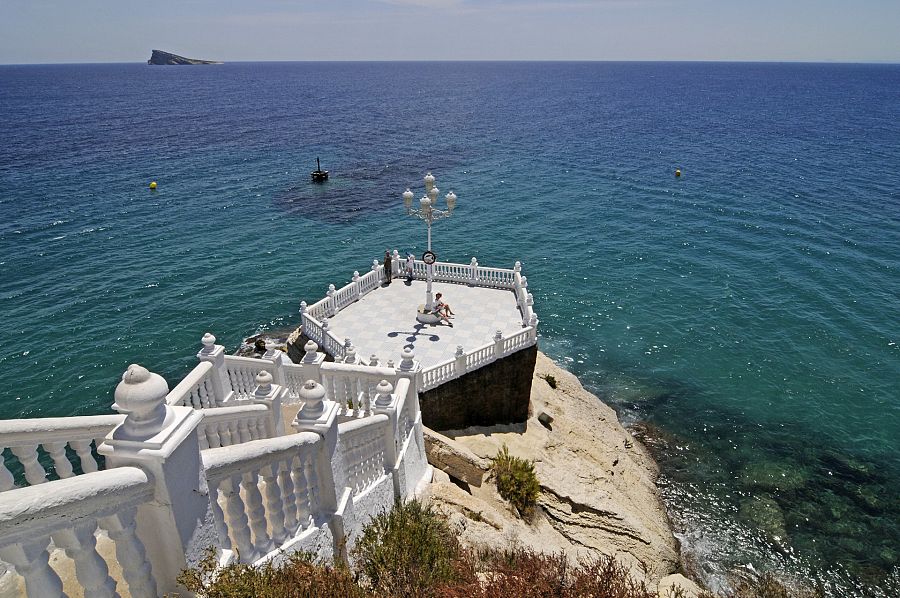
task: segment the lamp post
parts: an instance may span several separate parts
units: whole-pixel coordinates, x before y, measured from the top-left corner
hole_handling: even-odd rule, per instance
[[[439,209],[437,205],[439,190],[435,185],[435,178],[429,171],[424,178],[425,189],[426,193],[419,201],[419,208],[413,208],[414,193],[408,188],[402,195],[407,214],[424,221],[427,226],[427,251],[423,259],[426,263],[426,282],[427,280],[425,311],[430,312],[433,307],[432,280],[433,280],[432,266],[433,260],[437,258],[431,250],[431,229],[433,222],[450,217],[455,207],[457,196],[451,191],[445,195],[447,210]],[[431,257],[432,263],[427,263],[429,255]]]

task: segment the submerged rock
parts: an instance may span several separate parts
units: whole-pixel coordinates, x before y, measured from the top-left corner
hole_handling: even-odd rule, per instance
[[[769,492],[782,491],[795,491],[803,487],[809,482],[810,472],[799,464],[788,462],[762,461],[747,465],[741,473],[741,483],[746,487],[764,490]]]
[[[739,512],[739,517],[751,525],[761,530],[778,545],[786,547],[789,543],[789,538],[787,533],[784,514],[776,501],[769,496],[757,496],[741,502]]]

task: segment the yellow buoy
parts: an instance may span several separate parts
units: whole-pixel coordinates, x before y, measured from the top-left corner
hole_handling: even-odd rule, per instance
[[[151,183],[150,181],[149,187],[151,190],[155,190],[157,187],[157,183],[156,181],[152,181]]]
[[[680,169],[676,169],[675,171],[675,175],[676,177],[680,177],[681,175],[681,171]]]

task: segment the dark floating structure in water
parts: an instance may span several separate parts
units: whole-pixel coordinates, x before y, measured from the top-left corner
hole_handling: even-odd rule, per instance
[[[311,177],[313,181],[319,183],[327,181],[329,174],[327,170],[323,171],[321,168],[319,159],[317,156],[317,169],[311,172]]]

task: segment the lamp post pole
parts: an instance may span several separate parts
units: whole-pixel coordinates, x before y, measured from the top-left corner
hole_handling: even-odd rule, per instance
[[[455,207],[457,196],[451,191],[445,195],[447,210],[437,208],[439,190],[435,185],[435,178],[429,171],[424,178],[426,194],[419,200],[420,204],[419,208],[412,208],[414,194],[408,187],[402,195],[407,214],[424,221],[427,227],[427,251],[423,258],[426,262],[426,294],[425,311],[431,311],[433,307],[432,283],[433,279],[433,261],[435,257],[432,251],[431,234],[431,227],[434,222],[451,216]],[[428,258],[432,259],[432,263],[428,263]]]

